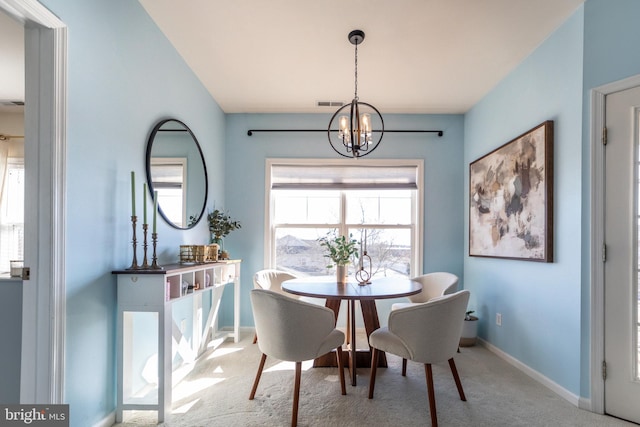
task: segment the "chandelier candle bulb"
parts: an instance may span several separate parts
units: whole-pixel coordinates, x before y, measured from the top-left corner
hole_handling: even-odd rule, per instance
[[[349,133],[350,133],[348,121],[348,117],[346,116],[340,116],[339,121],[339,138],[349,140]]]

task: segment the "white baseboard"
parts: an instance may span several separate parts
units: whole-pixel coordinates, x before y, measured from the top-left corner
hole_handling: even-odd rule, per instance
[[[541,384],[545,386],[578,408],[590,410],[582,406],[589,399],[583,399],[541,374],[495,346],[479,338],[478,337],[478,342],[484,347],[524,373]],[[589,409],[590,407],[590,400],[589,402]]]
[[[592,403],[590,398],[580,397],[579,400],[578,407],[581,409],[586,410],[591,412],[595,412],[593,410]]]
[[[116,422],[116,413],[117,412],[113,411],[100,421],[92,426],[95,427],[109,427],[113,426]]]

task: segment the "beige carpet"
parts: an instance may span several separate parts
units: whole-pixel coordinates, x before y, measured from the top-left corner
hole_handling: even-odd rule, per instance
[[[259,346],[251,344],[252,334],[245,331],[239,344],[226,342],[215,350],[211,349],[201,357],[192,372],[174,388],[173,410],[162,425],[173,427],[217,426],[290,426],[293,383],[293,365],[268,358],[255,400],[249,402],[248,398],[260,358]],[[635,425],[613,418],[594,414],[577,408],[482,347],[463,348],[455,359],[467,399],[465,403],[459,399],[455,385],[447,364],[433,366],[438,420],[440,426],[598,426],[630,426]],[[368,400],[369,369],[358,369],[358,386],[347,385],[347,396],[341,396],[336,368],[311,368],[309,363],[303,365],[298,424],[302,426],[371,426],[430,425],[424,371],[423,365],[409,362],[407,377],[401,377],[401,359],[388,355],[389,368],[378,370],[374,400]],[[125,422],[116,426],[156,425],[156,412],[125,412]]]

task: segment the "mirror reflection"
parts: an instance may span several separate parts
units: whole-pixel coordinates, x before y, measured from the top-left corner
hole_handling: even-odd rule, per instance
[[[154,191],[158,191],[158,201],[159,213],[171,226],[181,229],[187,229],[195,226],[202,217],[205,209],[208,191],[207,172],[201,148],[195,136],[186,124],[176,119],[165,119],[156,124],[151,133],[147,144],[146,161],[147,181],[153,198]]]

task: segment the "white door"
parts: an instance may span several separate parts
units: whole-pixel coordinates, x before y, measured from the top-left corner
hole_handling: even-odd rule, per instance
[[[639,146],[640,86],[611,94],[606,96],[606,112],[607,144],[605,150],[605,227],[606,261],[604,266],[605,322],[605,355],[606,369],[605,392],[605,413],[640,424],[640,411],[639,324],[638,263],[639,217],[639,179],[640,151]]]

